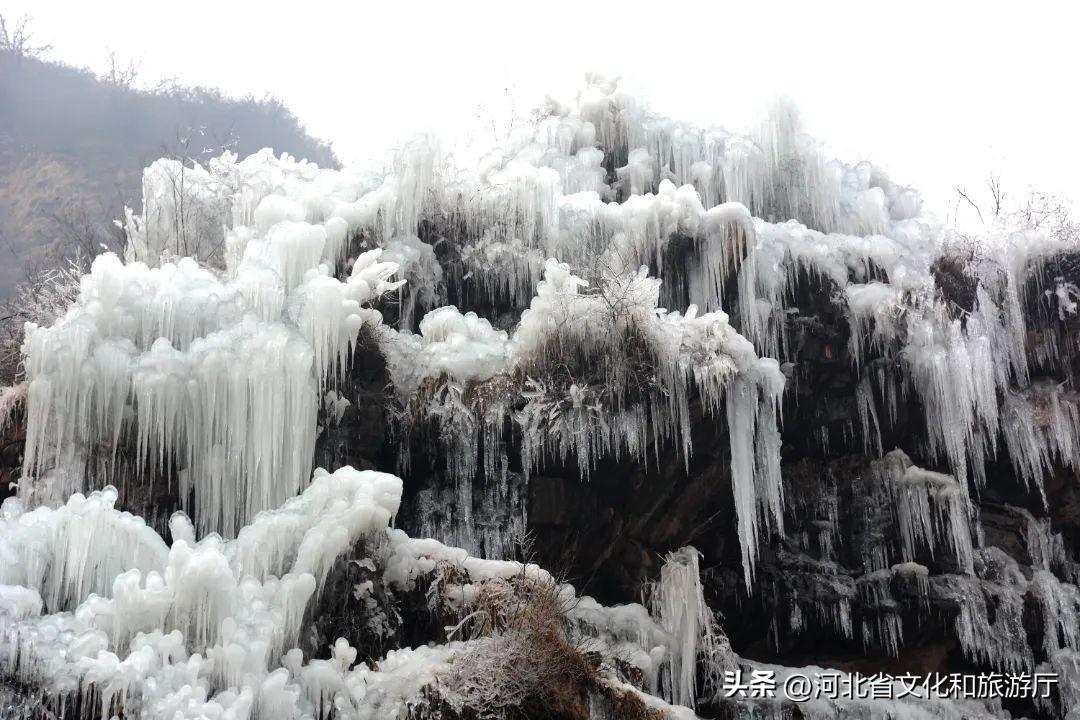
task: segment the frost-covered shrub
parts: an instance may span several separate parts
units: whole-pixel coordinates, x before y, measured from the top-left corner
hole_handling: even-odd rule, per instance
[[[566,599],[555,584],[522,577],[513,580],[484,583],[469,615],[461,621],[476,640],[441,681],[460,697],[464,707],[473,708],[477,718],[491,720],[515,717],[533,717],[547,713],[562,717],[580,716],[585,701],[584,690],[595,682],[595,669],[568,634]]]
[[[12,385],[22,374],[21,348],[24,338],[24,324],[30,322],[39,325],[50,325],[62,316],[78,296],[81,278],[88,265],[82,257],[76,257],[59,266],[45,269],[29,280],[17,286],[12,298],[0,305],[0,385]]]

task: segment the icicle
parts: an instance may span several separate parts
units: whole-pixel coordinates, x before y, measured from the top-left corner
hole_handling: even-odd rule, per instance
[[[445,294],[442,284],[443,272],[436,258],[432,246],[425,243],[415,236],[404,236],[391,239],[383,245],[382,261],[397,265],[399,276],[407,281],[399,289],[399,328],[408,329],[412,327],[417,308],[433,309],[442,301]]]
[[[1074,585],[1061,583],[1053,574],[1046,570],[1037,570],[1033,575],[1031,583],[1034,594],[1040,604],[1044,623],[1043,640],[1044,650],[1049,657],[1060,649],[1080,650],[1080,589]]]
[[[897,602],[892,598],[890,583],[893,575],[892,571],[883,569],[862,576],[857,579],[860,597],[864,610],[861,631],[864,650],[868,651],[874,648],[881,648],[896,658],[904,642],[902,616]]]
[[[849,340],[852,355],[857,369],[864,365],[866,352],[871,348],[880,351],[892,342],[902,337],[903,325],[901,321],[905,309],[902,303],[902,289],[879,282],[874,282],[863,285],[848,285],[844,290],[848,309],[851,332]],[[863,346],[869,337],[869,347]]]
[[[1027,483],[1043,493],[1042,477],[1053,468],[1055,461],[1074,468],[1080,467],[1080,407],[1075,393],[1065,393],[1057,384],[1043,382],[1034,384],[1024,392],[1009,392],[1003,403],[1001,425],[1006,447],[1016,472]]]
[[[688,547],[668,554],[662,567],[659,581],[652,588],[650,594],[650,609],[653,616],[670,637],[670,654],[663,667],[663,688],[665,697],[673,704],[694,707],[698,699],[698,661],[702,662],[707,692],[717,691],[724,671],[734,664],[734,657],[705,600],[701,583],[699,565],[700,553],[692,547]]]
[[[1025,543],[1033,566],[1040,569],[1049,571],[1052,567],[1059,567],[1067,561],[1067,554],[1063,537],[1060,533],[1053,533],[1050,518],[1035,518],[1028,510],[1021,508],[1008,508],[1023,518]]]
[[[974,567],[976,576],[944,575],[930,577],[931,597],[938,601],[949,601],[958,607],[955,623],[957,637],[966,656],[976,662],[987,664],[1004,671],[1019,672],[1030,671],[1034,664],[1023,623],[1024,596],[1028,584],[1016,563],[998,548],[991,547],[976,550]],[[994,607],[992,616],[987,607],[992,600]]]
[[[689,403],[692,389],[701,395],[708,412],[717,412],[726,403],[731,433],[733,465],[747,580],[751,579],[759,509],[768,528],[782,531],[782,489],[779,466],[780,441],[778,407],[785,380],[774,360],[758,358],[750,343],[733,331],[722,311],[699,315],[693,305],[683,314],[658,310],[660,283],[643,269],[632,274],[603,278],[596,293],[566,265],[549,259],[536,295],[511,338],[474,315],[449,307],[428,313],[420,323],[420,334],[383,332],[379,338],[403,412],[403,437],[411,425],[433,421],[448,460],[448,472],[458,490],[456,515],[461,528],[467,528],[481,435],[485,435],[485,454],[499,446],[503,414],[508,414],[515,393],[527,402],[512,418],[521,430],[521,453],[527,473],[552,457],[564,462],[572,458],[586,479],[600,457],[630,455],[645,462],[647,449],[672,438],[687,463],[691,452]],[[631,403],[625,399],[641,392],[636,366],[645,360],[655,367],[658,390]],[[474,550],[473,537],[453,535],[454,540]]]
[[[970,502],[953,477],[921,469],[911,464],[910,460],[901,450],[894,450],[877,463],[880,472],[884,472],[896,500],[895,511],[900,533],[903,560],[913,562],[923,547],[933,556],[937,547],[943,543],[947,544],[961,570],[971,573],[973,555],[969,516]]]
[[[113,578],[128,570],[162,570],[168,549],[154,531],[139,518],[112,509],[118,497],[116,488],[108,487],[85,497],[77,493],[61,508],[54,510],[42,507],[27,512],[16,499],[6,501],[0,514],[0,549],[6,561],[0,571],[0,584],[25,586],[38,592],[50,612],[73,609],[80,600],[93,593],[107,596],[111,591]]]
[[[111,253],[96,257],[76,305],[52,328],[27,327],[24,350],[28,377],[26,475],[37,476],[62,463],[61,450],[79,451],[102,443],[114,458],[130,416],[134,416],[137,469],[158,473],[178,465],[182,503],[194,494],[193,514],[202,532],[219,531],[231,535],[254,513],[280,503],[304,487],[310,472],[318,398],[328,375],[336,381],[364,323],[379,324],[379,313],[360,307],[401,285],[389,280],[397,265],[377,261],[379,250],[360,255],[345,283],[303,265],[318,262],[324,233],[311,225],[277,223],[270,228],[270,251],[250,249],[233,282],[223,283],[188,259],[151,269],[137,263],[124,265]],[[269,287],[287,287],[308,276],[290,295],[289,313],[296,326],[281,323],[281,303],[260,291],[253,302],[249,284],[266,282],[265,261],[277,268]],[[84,488],[79,484],[58,489],[62,495]]]
[[[883,448],[881,434],[881,427],[877,412],[875,399],[871,385],[870,376],[866,374],[856,387],[856,400],[861,426],[861,432],[864,445],[864,449],[867,453],[874,451],[880,457],[883,453]],[[874,428],[871,435],[871,424]]]

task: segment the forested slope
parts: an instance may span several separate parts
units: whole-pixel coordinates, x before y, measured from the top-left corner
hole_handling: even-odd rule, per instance
[[[309,136],[295,116],[276,99],[231,98],[212,88],[184,87],[173,83],[150,89],[136,86],[130,73],[121,72],[105,78],[83,69],[6,50],[0,54],[0,301],[29,273],[68,257],[78,248],[97,251],[103,243],[115,249],[121,237],[112,222],[123,217],[123,206],[140,207],[142,170],[155,158],[168,156],[201,163],[227,149],[245,156],[267,146],[333,168],[337,163],[329,144]]]

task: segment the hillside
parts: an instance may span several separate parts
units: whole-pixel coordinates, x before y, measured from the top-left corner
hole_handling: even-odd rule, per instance
[[[309,136],[296,117],[276,99],[231,98],[214,89],[171,85],[151,90],[131,86],[124,77],[116,82],[96,76],[88,70],[0,51],[0,258],[0,300],[8,296],[14,285],[44,263],[53,264],[80,246],[98,251],[103,243],[113,248],[120,238],[111,221],[122,218],[124,205],[140,208],[142,169],[162,155],[201,163],[227,149],[245,156],[267,146],[332,168],[338,164],[329,144]]]
[[[388,168],[328,170],[267,153],[225,156],[188,175],[191,196],[169,192],[176,161],[156,161],[147,172],[145,215],[129,218],[130,255],[100,254],[59,320],[27,328],[23,381],[0,392],[0,431],[8,427],[0,473],[0,617],[0,697],[25,717],[253,718],[682,720],[692,718],[1075,720],[1080,701],[1080,396],[1080,241],[1025,225],[989,224],[972,240],[948,231],[924,208],[920,194],[869,163],[834,160],[801,131],[794,108],[780,104],[760,127],[744,135],[659,115],[616,83],[593,77],[573,106],[557,107],[480,168],[458,166],[423,139],[403,147]],[[224,268],[181,258],[176,217],[223,236]],[[980,677],[986,686],[947,687],[937,682]]]

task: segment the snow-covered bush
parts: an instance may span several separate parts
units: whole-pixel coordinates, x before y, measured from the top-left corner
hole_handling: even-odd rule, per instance
[[[583,704],[582,689],[596,683],[595,672],[581,648],[569,637],[566,598],[554,583],[522,577],[506,581],[490,581],[482,585],[468,616],[461,621],[460,630],[476,639],[440,682],[459,698],[463,707],[473,708],[478,718],[494,720],[514,716],[528,717],[551,713],[568,718],[579,713]]]
[[[77,257],[58,267],[45,269],[29,280],[16,286],[13,297],[0,306],[0,384],[13,385],[22,375],[22,357],[21,348],[24,338],[24,327],[27,322],[43,325],[51,324],[60,318],[77,297],[81,278],[86,269],[86,262]]]

